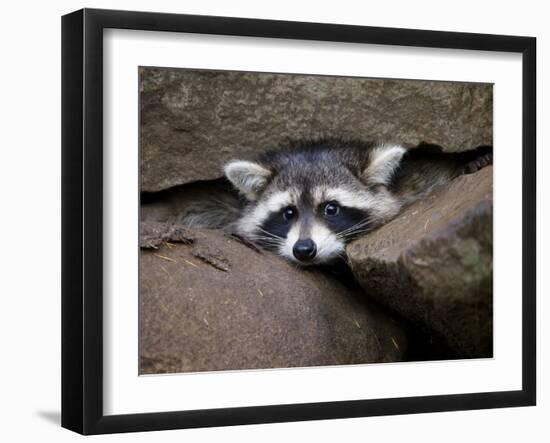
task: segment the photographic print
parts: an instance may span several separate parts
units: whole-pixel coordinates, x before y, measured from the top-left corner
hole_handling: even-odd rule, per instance
[[[529,37],[130,11],[82,9],[62,18],[62,426],[83,434],[96,434],[527,406],[536,404],[536,38]]]
[[[140,260],[139,265],[139,375],[331,366],[457,359],[489,358],[493,357],[493,84],[276,73],[224,71],[140,66],[139,73]]]

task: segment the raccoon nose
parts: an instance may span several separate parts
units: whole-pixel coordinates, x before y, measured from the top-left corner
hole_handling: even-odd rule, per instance
[[[310,239],[305,240],[298,240],[295,244],[293,248],[293,253],[295,257],[299,260],[303,261],[307,261],[313,259],[316,254],[316,244]]]

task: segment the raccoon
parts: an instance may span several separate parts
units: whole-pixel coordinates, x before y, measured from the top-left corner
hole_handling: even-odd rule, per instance
[[[428,194],[434,187],[446,184],[459,175],[474,172],[492,162],[492,147],[484,146],[463,153],[443,153],[439,146],[424,144],[409,149],[399,144],[329,139],[293,143],[286,149],[265,153],[255,160],[232,160],[224,166],[225,176],[241,194],[245,202],[240,214],[230,226],[231,230],[244,239],[257,243],[300,265],[325,265],[345,258],[345,246],[349,241],[378,227],[392,219],[406,206]]]

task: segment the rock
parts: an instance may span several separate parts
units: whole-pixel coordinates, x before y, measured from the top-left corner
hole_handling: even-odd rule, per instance
[[[448,344],[460,357],[492,357],[492,269],[493,257],[492,250],[492,167],[487,167],[476,173],[459,177],[447,187],[440,188],[427,198],[412,205],[389,223],[348,245],[347,252],[354,275],[369,295],[407,319],[445,338]]]
[[[156,222],[148,221],[140,223],[140,239],[139,244],[140,248],[149,249],[158,249],[161,244],[168,242],[174,242],[190,244],[194,242],[197,238],[195,234],[190,230],[181,225],[160,223]]]
[[[390,317],[365,299],[356,288],[351,288],[318,271],[299,269],[274,254],[256,249],[216,231],[194,231],[193,240],[181,243],[172,243],[170,237],[174,231],[165,223],[164,233],[158,223],[154,227],[156,237],[164,239],[158,250],[142,249],[139,266],[140,290],[139,327],[140,374],[268,368],[279,368],[403,361],[407,350],[407,339],[403,328]],[[153,236],[149,227],[143,231]]]
[[[480,145],[492,145],[492,84],[371,79],[343,77],[248,73],[219,71],[197,71],[180,69],[140,68],[140,182],[142,191],[153,192],[196,181],[219,178],[222,174],[222,165],[230,159],[254,156],[258,152],[279,147],[288,140],[325,136],[338,136],[363,139],[379,139],[415,145],[422,141],[440,145],[449,151],[468,150]]]

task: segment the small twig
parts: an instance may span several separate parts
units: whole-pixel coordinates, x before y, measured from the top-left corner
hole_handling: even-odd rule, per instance
[[[391,337],[391,339],[395,347],[399,352],[400,350],[400,348],[398,344],[394,338],[395,337]]]
[[[171,258],[155,253],[153,254],[158,257],[168,261],[175,262],[177,263],[177,261]]]
[[[430,221],[430,219],[428,218],[424,226],[424,232],[426,232],[427,227]]]
[[[170,279],[172,279],[171,275],[166,269],[164,266],[160,265],[160,268],[168,275]]]
[[[258,247],[258,246],[249,240],[239,235],[234,233],[231,233],[227,235],[231,238],[232,238],[247,247],[251,249],[260,254],[264,253],[263,252],[262,249]]]
[[[193,263],[185,259],[183,259],[185,262],[194,267],[198,269],[200,269],[200,267]]]

